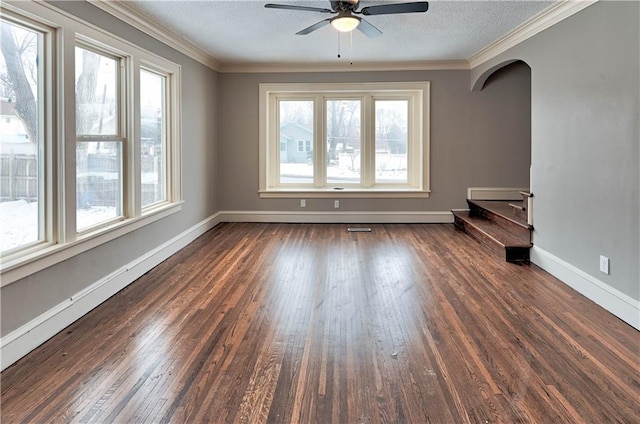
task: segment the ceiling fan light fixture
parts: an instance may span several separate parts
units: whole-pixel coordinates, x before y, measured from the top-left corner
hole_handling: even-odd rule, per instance
[[[337,31],[344,32],[350,32],[357,28],[360,23],[360,19],[356,17],[350,16],[339,16],[331,20],[331,24]]]

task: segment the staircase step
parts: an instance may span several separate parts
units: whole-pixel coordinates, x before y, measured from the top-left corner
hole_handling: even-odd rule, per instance
[[[527,223],[527,217],[525,211],[519,211],[511,206],[508,201],[474,200],[467,200],[472,215],[477,216],[481,216],[498,224],[514,235],[529,242],[531,241],[531,231],[533,227]]]
[[[456,227],[466,232],[486,246],[495,252],[501,255],[509,262],[529,262],[529,249],[533,246],[529,239],[523,239],[515,235],[501,226],[500,224],[481,216],[474,215],[472,211],[453,211],[454,217],[454,223]]]

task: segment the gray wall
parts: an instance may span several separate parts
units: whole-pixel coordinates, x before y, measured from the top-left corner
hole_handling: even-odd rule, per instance
[[[126,264],[214,214],[220,209],[217,200],[217,111],[218,77],[217,73],[134,29],[87,3],[61,2],[56,4],[66,11],[175,62],[182,66],[183,93],[183,151],[183,197],[185,201],[182,211],[94,249],[2,288],[0,293],[1,301],[1,336],[5,335],[57,305],[81,290],[113,272]]]
[[[511,59],[521,59],[531,66],[532,85],[532,189],[535,195],[534,220],[535,229],[534,240],[535,245],[635,299],[640,301],[640,200],[639,193],[640,181],[639,124],[640,108],[640,2],[599,2],[506,52],[499,57],[473,71],[473,79],[498,63]],[[611,258],[611,274],[606,275],[598,271],[599,254]]]
[[[295,199],[260,199],[258,192],[259,182],[258,101],[259,83],[431,81],[431,197],[427,199],[341,199],[341,210],[354,211],[444,211],[465,206],[466,188],[470,186],[517,186],[528,187],[530,160],[530,69],[522,63],[512,66],[489,81],[485,90],[477,93],[469,90],[470,71],[354,72],[332,73],[220,74],[220,104],[225,106],[219,109],[220,171],[220,205],[222,210],[247,211],[299,211],[299,201]],[[305,211],[333,211],[333,199],[309,199]]]

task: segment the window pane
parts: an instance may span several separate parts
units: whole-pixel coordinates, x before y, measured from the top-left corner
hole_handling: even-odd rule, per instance
[[[79,47],[75,48],[76,100],[76,130],[78,135],[118,135],[117,92],[117,60]]]
[[[166,77],[141,69],[140,76],[141,126],[141,185],[142,207],[166,200],[166,142],[166,126],[165,95]]]
[[[122,160],[121,156],[122,142],[77,142],[76,159],[77,174],[76,178],[77,194],[77,230],[80,231],[113,219],[122,216]]]
[[[281,147],[279,154],[280,184],[299,184],[304,183],[309,184],[314,182],[313,151],[313,101],[307,100],[299,101],[279,101],[279,130],[280,143],[286,145],[285,150]]]
[[[408,107],[408,100],[375,100],[375,107],[375,177],[376,183],[408,183],[407,164]]]
[[[334,184],[360,184],[361,144],[361,100],[328,100],[326,104],[327,138],[327,183]]]
[[[39,97],[43,82],[39,79],[38,56],[42,43],[42,34],[2,20],[0,25],[2,44],[0,59],[0,93],[1,107],[0,128],[0,252],[10,251],[44,239],[44,230],[41,224],[44,214],[44,198],[41,192],[43,185],[42,161],[40,154],[44,147],[41,137],[40,120],[43,104]]]

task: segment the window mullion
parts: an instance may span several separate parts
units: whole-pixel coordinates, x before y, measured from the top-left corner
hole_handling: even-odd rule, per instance
[[[314,186],[319,187],[324,187],[326,184],[326,144],[326,136],[325,132],[326,124],[326,98],[322,95],[317,95],[314,99],[314,152],[313,156],[314,164]]]
[[[59,152],[61,158],[57,186],[62,188],[58,198],[61,204],[58,227],[59,238],[58,243],[64,243],[74,241],[77,237],[76,229],[77,225],[76,158],[76,114],[75,79],[75,33],[71,31],[63,31],[60,44],[62,48],[60,54],[61,63],[59,68],[61,72],[60,80],[62,94],[58,100],[58,111],[62,114],[64,123],[59,132],[61,148]]]
[[[375,139],[374,141],[375,132],[374,101],[372,96],[368,95],[362,98],[362,122],[363,122],[361,138],[361,155],[362,183],[363,187],[370,187],[374,185],[375,177],[374,173],[375,169]]]
[[[123,103],[123,129],[126,141],[123,147],[124,160],[123,165],[124,191],[123,196],[125,217],[137,217],[141,215],[142,192],[141,185],[142,178],[141,173],[141,125],[140,90],[132,87],[140,87],[140,62],[139,57],[128,61],[129,73],[125,72],[126,78],[122,93]]]
[[[176,175],[179,169],[176,165],[178,156],[175,140],[178,138],[174,136],[176,121],[175,117],[177,112],[175,105],[178,97],[174,89],[176,77],[176,73],[170,73],[166,75],[165,86],[165,114],[164,118],[165,126],[165,138],[166,158],[165,165],[166,201],[173,202],[178,200],[180,191],[175,185],[179,180]]]
[[[408,111],[408,139],[407,148],[409,160],[407,162],[407,175],[408,183],[413,186],[419,185],[418,178],[419,159],[420,151],[419,145],[415,141],[415,137],[418,136],[419,130],[419,119],[416,115],[417,111],[416,102],[416,96],[412,95],[408,103],[409,110]]]
[[[275,96],[269,96],[269,119],[268,123],[269,139],[279,140],[280,134],[279,124],[280,120],[279,105],[279,99]],[[266,146],[268,159],[273,166],[268,168],[267,183],[269,187],[275,187],[280,180],[280,175],[281,171],[280,168],[279,155],[271,145]]]
[[[409,184],[413,186],[422,186],[423,182],[421,180],[423,172],[422,169],[422,156],[424,148],[418,140],[422,140],[422,120],[420,116],[422,109],[420,105],[420,96],[413,94],[410,99],[409,103],[408,120],[408,145],[407,147],[409,156],[407,175]]]
[[[54,183],[55,179],[55,143],[54,139],[55,129],[55,121],[54,116],[55,110],[53,102],[55,97],[55,84],[53,68],[54,56],[54,45],[51,32],[42,32],[42,44],[39,48],[38,53],[42,66],[38,66],[38,80],[43,82],[38,87],[38,97],[45,107],[39,109],[39,125],[43,130],[42,142],[39,153],[42,160],[39,166],[38,191],[44,199],[39,206],[40,241],[55,242],[57,234],[54,209],[58,205],[54,197],[56,192]]]

